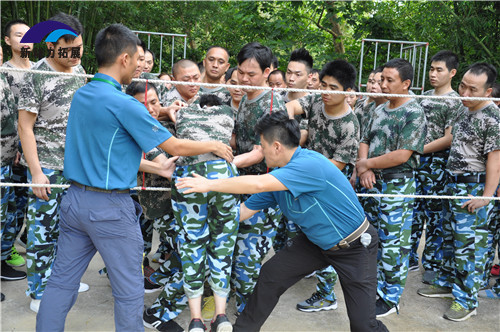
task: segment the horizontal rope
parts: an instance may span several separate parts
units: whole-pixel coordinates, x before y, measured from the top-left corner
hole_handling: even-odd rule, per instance
[[[500,197],[483,197],[453,196],[441,195],[443,196],[435,195],[407,195],[385,194],[367,194],[357,193],[356,195],[360,197],[378,197],[401,198],[405,198],[438,199],[446,199],[450,200],[457,199],[486,199],[491,200],[500,201]],[[61,188],[65,189],[70,187],[70,185],[54,184],[40,184],[18,183],[14,183],[0,182],[0,187],[40,187]],[[155,187],[134,187],[130,190],[163,191],[171,191],[171,188]]]
[[[281,88],[275,88],[256,86],[219,84],[195,82],[168,81],[157,79],[150,79],[134,78],[132,81],[163,84],[167,83],[177,85],[191,85],[209,87],[222,87],[235,89],[256,90],[271,90],[276,91],[301,92],[327,94],[335,94],[352,95],[374,97],[387,97],[410,98],[425,99],[448,100],[467,100],[490,101],[500,101],[500,98],[475,97],[445,96],[422,95],[410,94],[391,94],[379,93],[357,92],[336,91],[307,89]],[[86,78],[93,78],[95,75],[70,73],[51,71],[44,71],[28,69],[0,67],[0,72],[6,72],[10,71],[17,72],[29,72],[38,74],[49,75],[72,76]]]

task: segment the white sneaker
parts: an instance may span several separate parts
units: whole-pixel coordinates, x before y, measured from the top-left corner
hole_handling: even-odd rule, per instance
[[[80,285],[78,291],[80,293],[85,292],[89,290],[89,288],[88,284],[84,283],[80,283]]]
[[[30,309],[36,313],[38,313],[40,305],[41,300],[39,299],[32,299],[30,303]]]

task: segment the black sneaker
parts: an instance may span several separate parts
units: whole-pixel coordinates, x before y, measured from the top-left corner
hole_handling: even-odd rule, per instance
[[[197,319],[192,319],[189,325],[188,331],[191,332],[203,332],[206,330],[206,326],[204,324],[201,319],[199,319],[195,318]]]
[[[148,278],[144,278],[144,285],[145,293],[153,293],[162,289],[162,286],[152,283]]]
[[[11,280],[9,281],[17,280],[21,280],[26,278],[26,273],[22,271],[19,271],[14,269],[10,266],[3,260],[1,262],[1,280]]]
[[[232,332],[233,330],[231,322],[230,322],[225,314],[220,314],[216,317],[215,321],[211,321],[210,328],[211,326],[211,332]]]
[[[154,316],[154,312],[149,308],[144,311],[143,316],[143,325],[148,328],[155,329],[159,331],[172,332],[184,332],[184,329],[178,324],[174,320],[164,321]]]
[[[398,313],[399,315],[399,306],[392,306],[388,305],[385,301],[380,298],[376,301],[376,317],[378,318],[383,317],[389,315],[393,313]]]

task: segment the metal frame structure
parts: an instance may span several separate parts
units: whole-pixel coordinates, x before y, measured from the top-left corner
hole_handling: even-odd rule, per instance
[[[184,38],[184,45],[183,58],[186,58],[187,36],[186,34],[181,34],[165,33],[149,31],[144,31],[132,30],[138,37],[140,33],[141,34],[147,34],[148,38],[147,44],[147,48],[150,49],[151,39],[151,35],[160,35],[160,39],[159,72],[154,74],[160,74],[161,72],[162,57],[163,49],[163,37],[172,37],[171,56],[171,67],[173,67],[174,61],[174,56],[175,38],[180,37]]]
[[[377,62],[378,58],[379,46],[387,44],[387,55],[385,63],[391,59],[391,44],[399,45],[399,57],[407,60],[412,64],[414,72],[414,78],[412,82],[411,90],[420,90],[423,94],[425,86],[426,69],[427,63],[429,42],[400,41],[396,40],[372,39],[363,39],[361,47],[361,57],[359,71],[359,80],[358,84],[359,88],[367,86],[362,83],[363,61],[365,56],[364,51],[365,42],[375,42],[375,51],[373,63],[373,69],[382,64]],[[425,46],[425,54],[422,65],[423,50]]]

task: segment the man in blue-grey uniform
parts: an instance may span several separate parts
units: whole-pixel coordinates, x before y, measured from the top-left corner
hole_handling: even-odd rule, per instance
[[[98,32],[95,43],[95,53],[99,71],[90,83],[81,88],[75,93],[71,106],[66,135],[64,175],[72,184],[61,204],[61,219],[57,258],[43,297],[37,319],[37,331],[63,331],[67,314],[76,300],[80,280],[95,253],[99,251],[106,265],[114,299],[115,327],[117,331],[143,331],[142,313],[144,306],[144,284],[141,266],[143,251],[143,241],[137,217],[142,213],[140,206],[129,196],[129,188],[136,186],[136,177],[139,170],[169,177],[173,160],[162,164],[141,160],[142,151],[149,151],[157,145],[171,155],[195,155],[212,152],[231,162],[232,156],[231,148],[220,142],[198,142],[176,139],[156,120],[152,117],[144,106],[132,97],[121,92],[121,84],[130,84],[137,65],[139,40],[129,29],[120,24],[114,24]]]
[[[238,318],[234,326],[234,331],[258,331],[279,301],[279,297],[290,287],[306,275],[316,270],[332,265],[339,274],[345,298],[351,331],[387,331],[384,324],[376,320],[375,311],[377,280],[376,262],[378,238],[377,232],[366,219],[362,208],[349,182],[339,169],[324,156],[314,151],[303,149],[299,146],[300,134],[299,125],[295,119],[289,119],[285,112],[278,111],[263,116],[255,127],[255,132],[259,136],[267,166],[275,169],[267,174],[242,176],[230,179],[209,180],[198,175],[177,180],[177,189],[189,188],[183,193],[216,191],[239,194],[248,193],[256,194],[241,204],[240,220],[245,220],[262,209],[278,205],[285,216],[296,223],[304,233],[295,237],[263,266],[256,286],[245,308]]]

